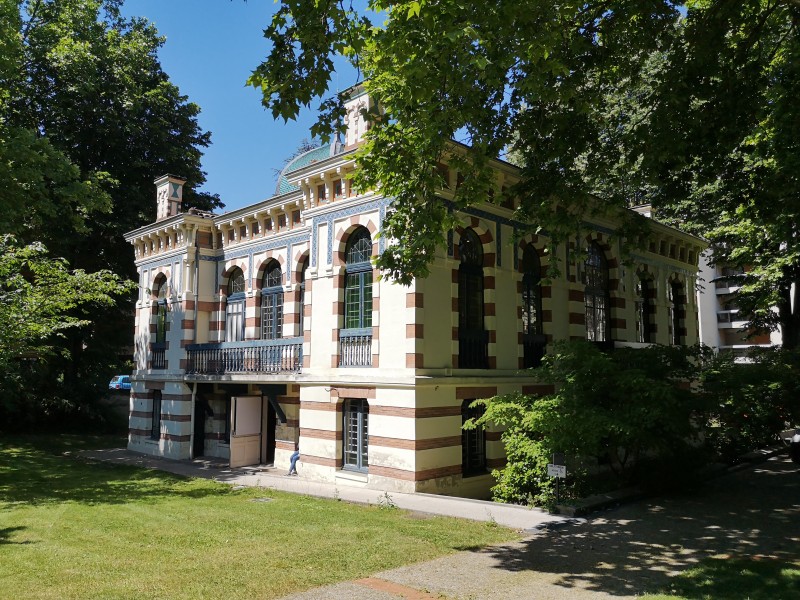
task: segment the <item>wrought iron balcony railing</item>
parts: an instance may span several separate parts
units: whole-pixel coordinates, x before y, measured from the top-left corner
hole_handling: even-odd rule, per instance
[[[294,337],[271,340],[266,340],[197,344],[187,346],[187,374],[207,374],[252,373],[259,374],[296,373],[301,371],[303,337]]]
[[[166,369],[166,343],[152,343],[150,348],[151,352],[151,363],[150,365],[151,369]]]
[[[367,328],[351,329],[343,329],[339,330],[339,367],[349,367],[372,366],[372,327]]]

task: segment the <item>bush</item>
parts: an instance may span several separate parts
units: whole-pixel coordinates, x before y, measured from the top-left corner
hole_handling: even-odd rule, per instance
[[[553,502],[553,482],[546,474],[546,466],[554,453],[563,453],[567,459],[568,478],[562,488],[567,498],[586,495],[598,490],[598,467],[606,468],[612,475],[613,487],[635,483],[647,458],[651,466],[675,464],[676,459],[692,456],[700,445],[704,422],[704,397],[691,391],[688,383],[696,378],[699,370],[710,358],[710,351],[699,347],[688,348],[656,346],[644,349],[619,349],[605,354],[588,342],[556,342],[537,374],[538,379],[555,385],[555,392],[538,398],[517,393],[476,401],[487,409],[481,418],[466,427],[495,423],[505,430],[502,435],[508,459],[507,466],[494,472],[497,482],[493,489],[494,498],[501,501],[547,505]]]
[[[707,441],[722,461],[729,463],[735,462],[742,454],[778,441],[780,431],[800,423],[799,399],[800,395],[800,353],[778,349],[751,351],[748,363],[736,363],[731,355],[720,355],[701,373],[701,385],[708,404]]]

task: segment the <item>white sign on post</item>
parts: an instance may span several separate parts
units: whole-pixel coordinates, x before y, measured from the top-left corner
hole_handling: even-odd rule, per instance
[[[566,478],[566,466],[562,465],[548,464],[547,467],[548,476],[552,477],[561,478]]]

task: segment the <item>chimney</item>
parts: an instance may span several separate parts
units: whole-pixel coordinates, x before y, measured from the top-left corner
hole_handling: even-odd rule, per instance
[[[154,184],[156,185],[157,199],[157,221],[165,219],[181,213],[183,184],[187,181],[185,179],[168,174],[155,179]]]

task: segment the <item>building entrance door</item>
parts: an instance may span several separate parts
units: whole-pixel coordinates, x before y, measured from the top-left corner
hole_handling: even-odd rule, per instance
[[[260,463],[261,453],[262,413],[262,396],[239,396],[232,397],[231,416],[230,463],[230,468],[256,464]]]

